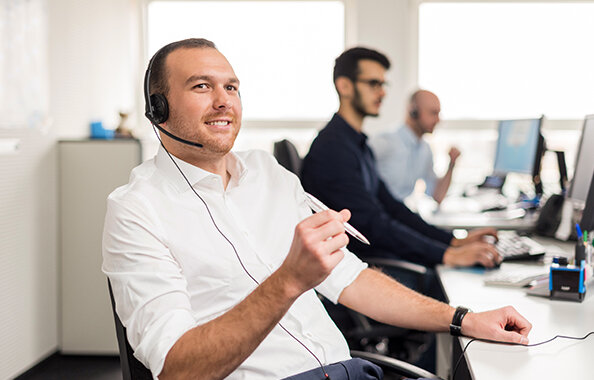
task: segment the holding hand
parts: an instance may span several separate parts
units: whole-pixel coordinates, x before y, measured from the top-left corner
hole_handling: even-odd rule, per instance
[[[462,334],[473,338],[493,340],[502,342],[517,343],[525,345],[530,342],[527,337],[532,327],[530,323],[511,306],[508,306],[500,309],[477,313],[467,313],[462,322]]]
[[[296,293],[300,294],[316,286],[323,281],[343,258],[345,254],[340,250],[347,245],[349,240],[345,233],[344,222],[351,218],[349,210],[343,210],[339,213],[331,210],[327,210],[315,214],[307,218],[296,226],[293,241],[288,255],[279,270],[283,272],[291,287]]]

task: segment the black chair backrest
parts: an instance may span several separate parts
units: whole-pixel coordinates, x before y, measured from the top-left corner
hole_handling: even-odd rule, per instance
[[[108,278],[108,286],[115,323],[116,332],[120,356],[120,360],[123,376],[123,380],[152,380],[153,378],[151,371],[144,366],[139,360],[134,357],[132,349],[127,339],[126,330],[116,312],[115,303],[111,285]]]
[[[298,176],[300,175],[302,160],[294,144],[288,140],[284,139],[274,143],[274,147],[273,154],[281,166],[292,172]]]

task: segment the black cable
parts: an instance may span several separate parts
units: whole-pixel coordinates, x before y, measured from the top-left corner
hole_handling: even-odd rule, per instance
[[[157,132],[153,123],[151,122],[154,131],[161,145],[186,182],[192,191],[200,200],[204,205],[211,220],[215,228],[219,233],[229,244],[232,248],[242,268],[249,277],[260,287],[260,284],[250,273],[245,266],[238,253],[237,249],[227,236],[221,231],[215,220],[207,203],[198,193],[194,188],[177,163],[170,153],[164,145]],[[326,380],[331,380],[321,361],[305,344],[290,332],[279,322],[277,324],[290,336],[302,346],[315,358],[322,370]]]
[[[558,338],[568,339],[575,340],[584,340],[594,333],[594,330],[582,337],[577,337],[561,335],[557,335],[547,340],[538,343],[530,344],[525,345],[520,343],[506,342],[486,339],[472,338],[465,346],[457,361],[452,374],[452,380],[454,380],[459,365],[467,349],[471,343],[475,341],[479,341],[489,343],[493,343],[509,345],[517,346],[530,347],[534,347],[549,343]]]

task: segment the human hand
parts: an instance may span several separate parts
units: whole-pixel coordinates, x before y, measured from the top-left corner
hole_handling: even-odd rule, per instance
[[[451,147],[448,153],[448,154],[450,158],[450,165],[452,168],[455,164],[455,163],[461,154],[461,152],[455,147]]]
[[[443,263],[447,265],[456,266],[471,266],[477,264],[483,265],[484,267],[491,268],[497,265],[501,262],[501,257],[493,245],[489,243],[481,241],[477,241],[456,247],[450,246],[445,252],[443,258]]]
[[[351,219],[349,210],[343,210],[339,213],[332,210],[327,210],[315,214],[305,219],[296,226],[293,241],[288,255],[279,269],[284,275],[292,289],[300,294],[314,287],[323,281],[343,258],[345,254],[340,250],[347,245],[349,240],[345,232],[343,223]]]
[[[497,229],[490,227],[485,228],[479,228],[468,232],[466,238],[460,239],[455,238],[451,240],[451,245],[457,247],[465,245],[470,243],[483,241],[489,243],[494,243],[497,239]]]
[[[531,323],[529,322],[511,306],[506,307],[494,310],[476,313],[467,313],[462,322],[461,331],[463,335],[480,339],[485,339],[503,342],[516,343],[527,345],[529,341],[527,337],[532,327]]]

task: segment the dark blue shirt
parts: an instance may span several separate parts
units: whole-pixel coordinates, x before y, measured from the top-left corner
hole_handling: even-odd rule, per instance
[[[349,209],[352,214],[350,223],[370,240],[371,246],[364,245],[352,237],[347,248],[361,257],[378,257],[397,258],[429,266],[442,262],[443,255],[453,237],[451,233],[428,224],[420,217],[411,211],[401,202],[392,196],[378,175],[373,155],[366,142],[367,136],[356,131],[340,115],[336,114],[326,127],[319,132],[303,162],[301,177],[304,188],[319,199],[329,207],[336,210]]]

